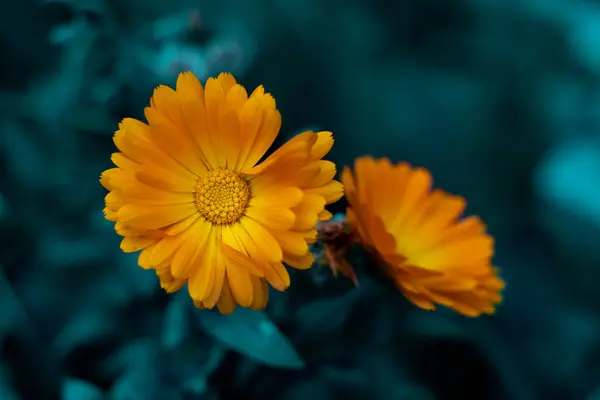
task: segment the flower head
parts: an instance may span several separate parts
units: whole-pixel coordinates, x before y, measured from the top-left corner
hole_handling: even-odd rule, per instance
[[[430,310],[436,309],[434,303],[446,306],[466,316],[477,316],[483,313],[490,314],[495,311],[495,305],[501,301],[500,292],[504,285],[491,263],[493,252],[493,240],[485,231],[485,226],[478,217],[460,218],[466,206],[465,199],[431,188],[432,178],[427,169],[413,168],[405,162],[394,166],[386,159],[376,160],[370,157],[363,157],[356,160],[353,174],[348,168],[343,172],[342,179],[350,206],[348,210],[348,220],[364,245],[379,257],[388,274],[407,298],[419,307]]]
[[[119,152],[112,155],[116,167],[102,173],[101,182],[107,190],[105,217],[114,222],[117,233],[124,237],[120,246],[124,252],[140,252],[138,262],[142,268],[155,270],[166,292],[175,292],[187,283],[189,294],[198,308],[212,308],[216,305],[221,312],[230,314],[237,305],[259,309],[264,308],[268,299],[268,284],[279,290],[285,290],[291,283],[284,263],[299,269],[309,268],[314,261],[307,245],[317,239],[316,223],[332,216],[323,207],[343,196],[342,184],[333,180],[336,170],[334,163],[322,159],[332,147],[333,139],[330,132],[304,132],[291,139],[262,162],[258,163],[272,144],[280,129],[281,119],[273,98],[260,86],[249,96],[230,74],[221,74],[216,78],[209,78],[204,88],[192,73],[181,73],[175,89],[158,86],[145,113],[148,123],[124,118],[113,138]]]

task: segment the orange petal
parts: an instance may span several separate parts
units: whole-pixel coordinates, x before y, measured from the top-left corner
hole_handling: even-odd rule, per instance
[[[157,189],[182,193],[193,193],[195,188],[196,180],[190,177],[182,177],[175,174],[170,171],[154,166],[146,165],[139,168],[136,173],[136,176],[139,181]]]
[[[140,206],[129,204],[120,208],[117,214],[120,220],[137,229],[144,230],[159,229],[176,223],[184,219],[197,212],[195,205],[191,203],[189,204],[166,205],[156,206]]]
[[[337,201],[343,197],[344,193],[344,186],[340,182],[336,181],[332,181],[327,184],[319,187],[306,189],[304,193],[319,195],[325,199],[326,204],[331,204]]]
[[[297,256],[302,256],[309,252],[309,248],[307,243],[302,232],[286,231],[272,231],[272,233],[275,238],[279,243],[281,247],[284,252],[290,255]]]
[[[252,279],[254,297],[251,306],[252,310],[261,310],[265,308],[268,302],[269,296],[269,292],[268,283],[263,279],[253,276]]]
[[[209,130],[204,91],[201,84],[195,76],[191,73],[187,72],[179,75],[177,82],[177,92],[181,99],[182,118],[198,148],[202,153],[203,157],[206,162],[208,167],[215,168],[219,166],[217,155],[218,148],[213,144]]]
[[[314,257],[310,251],[301,256],[297,256],[285,253],[284,256],[284,262],[288,265],[296,269],[303,270],[311,268],[314,262]]]
[[[234,311],[237,306],[237,304],[235,300],[229,284],[226,278],[223,282],[222,290],[221,288],[220,292],[220,296],[216,304],[218,308],[219,312],[225,315],[229,315]]]
[[[245,138],[243,135],[239,114],[239,110],[247,98],[247,94],[244,88],[239,85],[235,84],[227,91],[225,103],[219,111],[219,125],[221,133],[220,136],[223,143],[222,147],[225,154],[226,162],[228,168],[237,171],[240,163],[241,150]]]
[[[157,242],[157,239],[153,238],[143,237],[125,237],[121,242],[120,247],[122,251],[126,253],[130,253],[138,251],[143,249]]]
[[[254,166],[262,157],[272,144],[280,130],[281,124],[281,116],[279,112],[276,108],[274,98],[269,94],[264,92],[264,88],[260,85],[252,94],[240,112],[242,131],[243,135],[247,139],[244,144],[242,154],[245,158],[240,158],[239,170],[243,171]]]
[[[321,196],[313,194],[305,194],[301,203],[292,209],[296,215],[296,220],[294,226],[294,230],[307,230],[315,227],[319,219],[319,214],[324,210],[325,204],[325,200]]]
[[[240,220],[241,225],[248,235],[256,245],[256,247],[260,250],[262,258],[269,261],[277,262],[282,260],[282,251],[280,245],[267,229],[262,226],[262,225],[251,219],[243,216]]]
[[[218,265],[220,252],[217,247],[218,233],[215,229],[211,229],[206,240],[205,244],[202,245],[203,251],[193,254],[195,262],[188,278],[188,290],[191,298],[195,301],[204,301],[212,294],[215,285],[219,284],[220,291],[222,283],[216,281],[217,270],[220,266]],[[206,308],[211,308],[215,305],[213,303],[211,306]]]
[[[265,277],[272,286],[281,291],[286,289],[290,284],[290,277],[281,261],[269,260],[269,258],[275,259],[280,257],[283,258],[283,254],[277,241],[263,228],[259,226],[257,229],[247,229],[244,224],[240,223],[232,226],[235,236],[239,239],[241,244],[247,252],[251,259],[256,262],[259,267],[263,272]],[[267,233],[267,239],[262,241],[257,232]],[[242,218],[243,222],[248,218]],[[271,254],[272,250],[276,252]]]
[[[296,214],[289,209],[260,207],[251,207],[246,210],[245,214],[250,218],[268,228],[276,230],[286,230],[290,229],[294,226],[296,219]]]
[[[237,83],[235,79],[231,73],[226,72],[222,72],[217,76],[216,80],[220,83],[223,88],[224,92],[227,94]]]
[[[253,286],[251,276],[247,269],[240,265],[234,262],[227,262],[226,267],[227,279],[234,298],[239,305],[243,307],[250,307],[253,301],[254,294],[253,291]]]
[[[303,195],[303,191],[296,187],[272,187],[261,191],[252,186],[250,187],[253,194],[248,205],[254,207],[266,207],[289,208],[296,206],[302,201]]]
[[[226,153],[224,150],[224,143],[221,134],[219,123],[219,117],[220,109],[226,105],[226,100],[225,93],[221,84],[214,78],[208,78],[205,87],[205,97],[206,113],[208,124],[208,133],[215,152],[215,158],[217,159],[218,167],[225,168],[227,162],[226,157]]]
[[[180,279],[186,279],[192,274],[198,270],[205,272],[200,274],[206,277],[210,275],[210,271],[206,272],[205,270],[211,270],[208,265],[203,265],[204,257],[204,252],[208,250],[208,245],[211,235],[212,225],[200,217],[186,233],[186,239],[177,250],[173,258],[171,266],[171,271],[174,277]]]
[[[322,131],[317,133],[317,139],[311,149],[311,155],[313,159],[319,160],[323,158],[331,149],[334,143],[333,134],[327,131]]]
[[[208,308],[212,308],[215,306],[221,295],[223,286],[225,283],[225,275],[226,273],[225,260],[222,248],[219,244],[222,237],[221,226],[216,226],[217,230],[215,242],[214,268],[214,280],[209,294],[203,303]]]
[[[223,227],[222,236],[223,240],[222,247],[226,262],[230,262],[235,263],[245,268],[254,275],[261,277],[264,277],[264,272],[257,263],[250,258],[248,252],[244,247],[239,237],[237,237],[240,228],[234,230],[231,225]]]

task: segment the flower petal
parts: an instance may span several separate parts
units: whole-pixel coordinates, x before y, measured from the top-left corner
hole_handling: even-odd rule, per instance
[[[256,262],[251,259],[248,252],[241,243],[241,240],[238,236],[240,232],[239,229],[235,230],[230,226],[224,226],[222,236],[223,234],[222,248],[226,262],[230,262],[235,263],[245,268],[254,275],[261,277],[264,277],[264,272]]]
[[[325,200],[321,196],[313,194],[305,194],[301,203],[292,209],[296,215],[296,220],[294,226],[294,230],[307,230],[313,228],[319,220],[319,214],[324,210],[325,204]]]
[[[221,288],[221,283],[217,282],[216,280],[220,251],[217,247],[218,238],[216,230],[206,224],[211,228],[203,245],[203,250],[197,253],[193,253],[194,264],[190,271],[188,279],[188,290],[191,298],[195,301],[204,301],[212,294],[215,285],[219,284],[219,291]],[[198,235],[205,233],[199,231]]]
[[[202,270],[201,276],[206,277],[210,275],[210,271],[206,272],[206,270],[210,270],[210,264],[203,265],[205,250],[206,252],[211,238],[212,225],[200,217],[186,233],[186,238],[174,255],[171,266],[171,271],[174,277],[180,279],[186,279],[195,272]]]
[[[294,226],[296,218],[296,214],[289,209],[265,207],[251,207],[246,210],[245,214],[250,218],[260,223],[266,227],[277,230],[286,230],[290,229]]]
[[[234,298],[239,305],[243,307],[250,307],[253,301],[253,286],[250,273],[242,266],[233,262],[228,262],[226,266],[227,279]]]
[[[239,166],[239,170],[242,171],[253,167],[262,157],[272,144],[280,130],[281,126],[281,116],[279,112],[276,108],[275,101],[271,95],[264,92],[264,88],[260,85],[252,94],[249,100],[245,103],[240,112],[242,134],[246,139],[242,148]]]
[[[225,315],[229,315],[234,311],[237,306],[237,304],[235,300],[228,281],[229,280],[225,279],[221,290],[220,295],[216,304],[218,308],[219,312]]]
[[[118,219],[137,229],[144,230],[159,229],[176,223],[184,219],[197,212],[194,203],[187,204],[166,205],[154,206],[141,206],[130,204],[121,207],[117,213]]]
[[[125,237],[121,242],[120,247],[122,251],[126,253],[130,253],[138,251],[146,248],[152,245],[157,242],[157,238],[139,237]]]
[[[278,243],[266,229],[257,224],[252,222],[247,218],[242,218],[243,222],[232,226],[235,236],[237,237],[251,259],[257,263],[258,267],[262,270],[265,277],[270,284],[276,289],[281,291],[286,289],[290,284],[290,278],[287,271],[281,262],[274,259],[283,259],[283,254]],[[259,235],[264,235],[262,241]],[[246,226],[250,226],[250,231]]]
[[[302,232],[289,231],[287,230],[280,231],[270,231],[279,243],[284,253],[295,256],[303,256],[310,251],[307,243]]]
[[[220,134],[219,117],[220,109],[226,106],[226,100],[225,93],[221,84],[215,78],[208,78],[205,87],[205,102],[208,125],[208,132],[212,145],[214,149],[218,167],[225,168],[227,163],[223,140]]]
[[[258,190],[254,187],[250,187],[253,194],[251,200],[250,198],[249,206],[254,207],[266,207],[289,208],[296,206],[303,200],[303,191],[296,187],[273,187],[262,190]]]
[[[268,302],[269,296],[269,290],[267,281],[255,276],[250,277],[252,280],[254,297],[251,306],[252,310],[261,310],[265,308]]]
[[[279,244],[266,228],[265,228],[260,224],[251,219],[243,216],[240,221],[241,225],[258,248],[260,250],[262,258],[268,261],[272,261],[277,262],[282,260],[282,251]]]
[[[214,258],[214,280],[207,298],[203,302],[204,306],[210,309],[216,305],[221,295],[225,282],[226,268],[224,255],[222,249],[219,245],[219,241],[222,240],[222,228],[219,226],[215,226],[216,230]]]
[[[209,129],[204,90],[201,84],[193,74],[188,72],[185,72],[179,75],[177,82],[177,93],[181,100],[182,118],[192,138],[201,152],[208,167],[213,168],[218,167],[217,149],[213,143]]]

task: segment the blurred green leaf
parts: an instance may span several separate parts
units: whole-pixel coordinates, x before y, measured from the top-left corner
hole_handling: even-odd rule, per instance
[[[2,312],[0,315],[0,332],[9,332],[12,328],[18,315],[19,315],[21,307],[18,300],[15,296],[9,282],[6,279],[2,270],[2,266],[0,264],[0,304],[2,304]]]
[[[117,331],[117,327],[115,321],[101,310],[91,310],[89,311],[84,311],[80,313],[66,325],[56,338],[54,343],[54,347],[61,359],[66,356],[74,349],[83,345],[105,337]]]
[[[304,367],[304,362],[287,338],[278,329],[265,313],[243,308],[238,308],[231,315],[225,316],[215,312],[202,311],[197,313],[200,324],[205,331],[214,339],[229,348],[256,361],[273,367],[282,368],[298,369]]]
[[[1,193],[0,194],[0,222],[8,218],[10,210],[10,205],[8,201],[5,196]]]
[[[117,267],[118,275],[121,281],[122,289],[123,290],[129,293],[130,298],[134,299],[141,298],[151,297],[156,291],[160,289],[156,275],[153,271],[146,271],[140,268],[137,264],[137,256],[130,254],[120,254]]]
[[[179,345],[188,337],[190,332],[189,319],[190,316],[188,312],[189,299],[186,293],[180,292],[172,296],[172,297],[164,315],[163,330],[161,340],[161,345],[163,349],[173,349]],[[184,295],[183,297],[180,293]]]
[[[295,318],[298,322],[299,326],[297,331],[295,331],[295,335],[302,338],[310,338],[317,337],[337,331],[341,329],[349,319],[357,302],[361,299],[364,291],[361,287],[347,292],[342,296],[335,298],[325,298],[316,300],[300,307],[296,313]]]
[[[117,380],[111,392],[110,400],[145,400],[160,399],[158,392],[159,387],[158,382],[158,373],[154,365],[140,364],[139,366],[129,371]]]
[[[72,378],[68,378],[64,380],[62,390],[62,400],[103,400],[103,394],[101,390],[95,386],[88,382],[77,379]]]
[[[599,388],[595,388],[590,394],[589,393],[585,399],[586,400],[600,400],[600,386]]]
[[[421,310],[413,310],[413,312],[409,313],[404,322],[404,327],[406,331],[414,337],[421,338],[437,338],[461,340],[467,341],[470,340],[469,333],[465,324],[460,317],[449,311],[445,310],[439,310],[434,313],[425,312]]]
[[[161,399],[160,388],[160,374],[155,345],[152,341],[140,341],[119,354],[118,356],[126,366],[124,373],[116,381],[111,389],[110,399],[115,400],[144,400]]]
[[[9,380],[4,367],[0,363],[0,395],[3,400],[20,400],[16,393]]]
[[[204,376],[200,376],[195,378],[190,379],[184,382],[183,388],[186,392],[194,395],[195,396],[200,396],[208,392],[209,390],[208,384]]]
[[[154,353],[154,345],[153,341],[145,339],[138,339],[129,342],[115,351],[107,357],[102,364],[101,369],[104,375],[110,376],[112,375],[121,374],[130,369],[140,360],[150,359]]]

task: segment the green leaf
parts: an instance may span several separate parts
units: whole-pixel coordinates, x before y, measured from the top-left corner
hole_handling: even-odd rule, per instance
[[[190,332],[189,321],[190,315],[188,306],[189,302],[189,298],[185,292],[183,297],[179,292],[172,297],[164,315],[163,331],[161,338],[161,347],[166,350],[174,349],[182,343],[188,337]]]
[[[87,311],[78,315],[65,325],[54,341],[53,346],[56,351],[58,356],[62,359],[67,356],[70,352],[79,347],[115,333],[118,329],[113,319],[102,310],[95,309]]]
[[[5,333],[10,332],[14,326],[17,319],[21,313],[22,308],[13,292],[12,287],[5,277],[1,265],[0,266],[0,304],[2,304],[2,312],[0,315],[0,332]]]
[[[95,386],[90,383],[77,379],[71,378],[67,378],[63,383],[62,392],[62,396],[61,396],[63,400],[103,400],[103,394],[101,390]]]
[[[115,382],[110,392],[110,400],[157,400],[163,398],[160,393],[161,387],[159,364],[157,358],[155,342],[142,340],[131,345],[120,352],[114,361],[126,366],[124,372]]]
[[[0,364],[0,391],[3,400],[20,400],[16,393],[11,383],[7,372],[4,367]]]
[[[299,323],[298,330],[294,332],[294,338],[318,338],[331,333],[341,330],[346,322],[349,320],[356,304],[361,300],[364,290],[359,289],[352,289],[341,296],[336,298],[327,298],[315,300],[300,307],[296,313],[295,318]]]
[[[231,315],[225,316],[215,312],[204,311],[198,312],[199,323],[206,333],[226,347],[262,364],[278,368],[299,369],[304,367],[304,362],[287,338],[263,312],[238,307]]]

